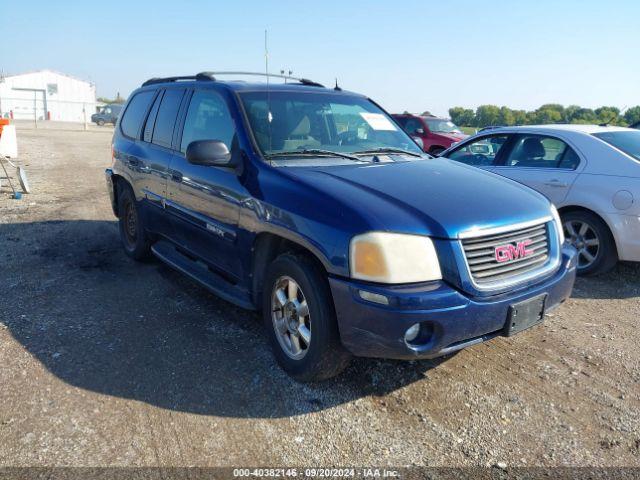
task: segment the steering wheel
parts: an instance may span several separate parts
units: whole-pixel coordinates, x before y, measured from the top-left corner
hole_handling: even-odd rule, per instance
[[[473,154],[473,157],[474,161],[473,165],[483,166],[485,165],[489,165],[493,162],[489,161],[488,156],[481,154]]]
[[[356,131],[346,131],[341,133],[337,135],[338,141],[338,146],[347,145],[355,145],[358,139],[358,135]]]

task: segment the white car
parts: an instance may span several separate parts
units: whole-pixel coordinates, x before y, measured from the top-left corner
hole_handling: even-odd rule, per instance
[[[601,273],[612,268],[619,261],[640,261],[640,131],[621,127],[585,125],[543,125],[533,126],[501,127],[486,129],[448,149],[441,156],[499,174],[531,187],[545,195],[558,207],[563,223],[566,237],[579,252],[578,273],[584,275]]]

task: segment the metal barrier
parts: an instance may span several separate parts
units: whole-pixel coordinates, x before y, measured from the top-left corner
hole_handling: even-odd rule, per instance
[[[98,102],[85,102],[45,99],[36,95],[31,100],[24,97],[0,97],[0,118],[8,118],[24,127],[28,121],[36,128],[47,128],[52,122],[65,124],[67,128],[89,130],[92,123],[91,116],[110,105]]]

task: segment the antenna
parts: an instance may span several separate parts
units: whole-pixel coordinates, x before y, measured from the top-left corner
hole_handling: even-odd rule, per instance
[[[268,59],[268,32],[265,28],[264,40],[265,60],[265,67],[267,98],[267,117],[269,133],[269,154],[272,150],[272,125],[271,127],[272,117],[270,101],[270,84],[269,80]]]
[[[337,77],[335,79],[335,85],[334,90],[339,91],[343,90],[339,87]]]

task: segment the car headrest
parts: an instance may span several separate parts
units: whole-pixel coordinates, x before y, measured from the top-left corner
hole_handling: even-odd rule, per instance
[[[293,136],[309,136],[311,129],[311,125],[308,116],[304,116],[293,130],[290,135]]]
[[[533,158],[544,157],[546,152],[542,143],[539,138],[528,138],[523,141],[522,150],[523,156],[526,158]]]

